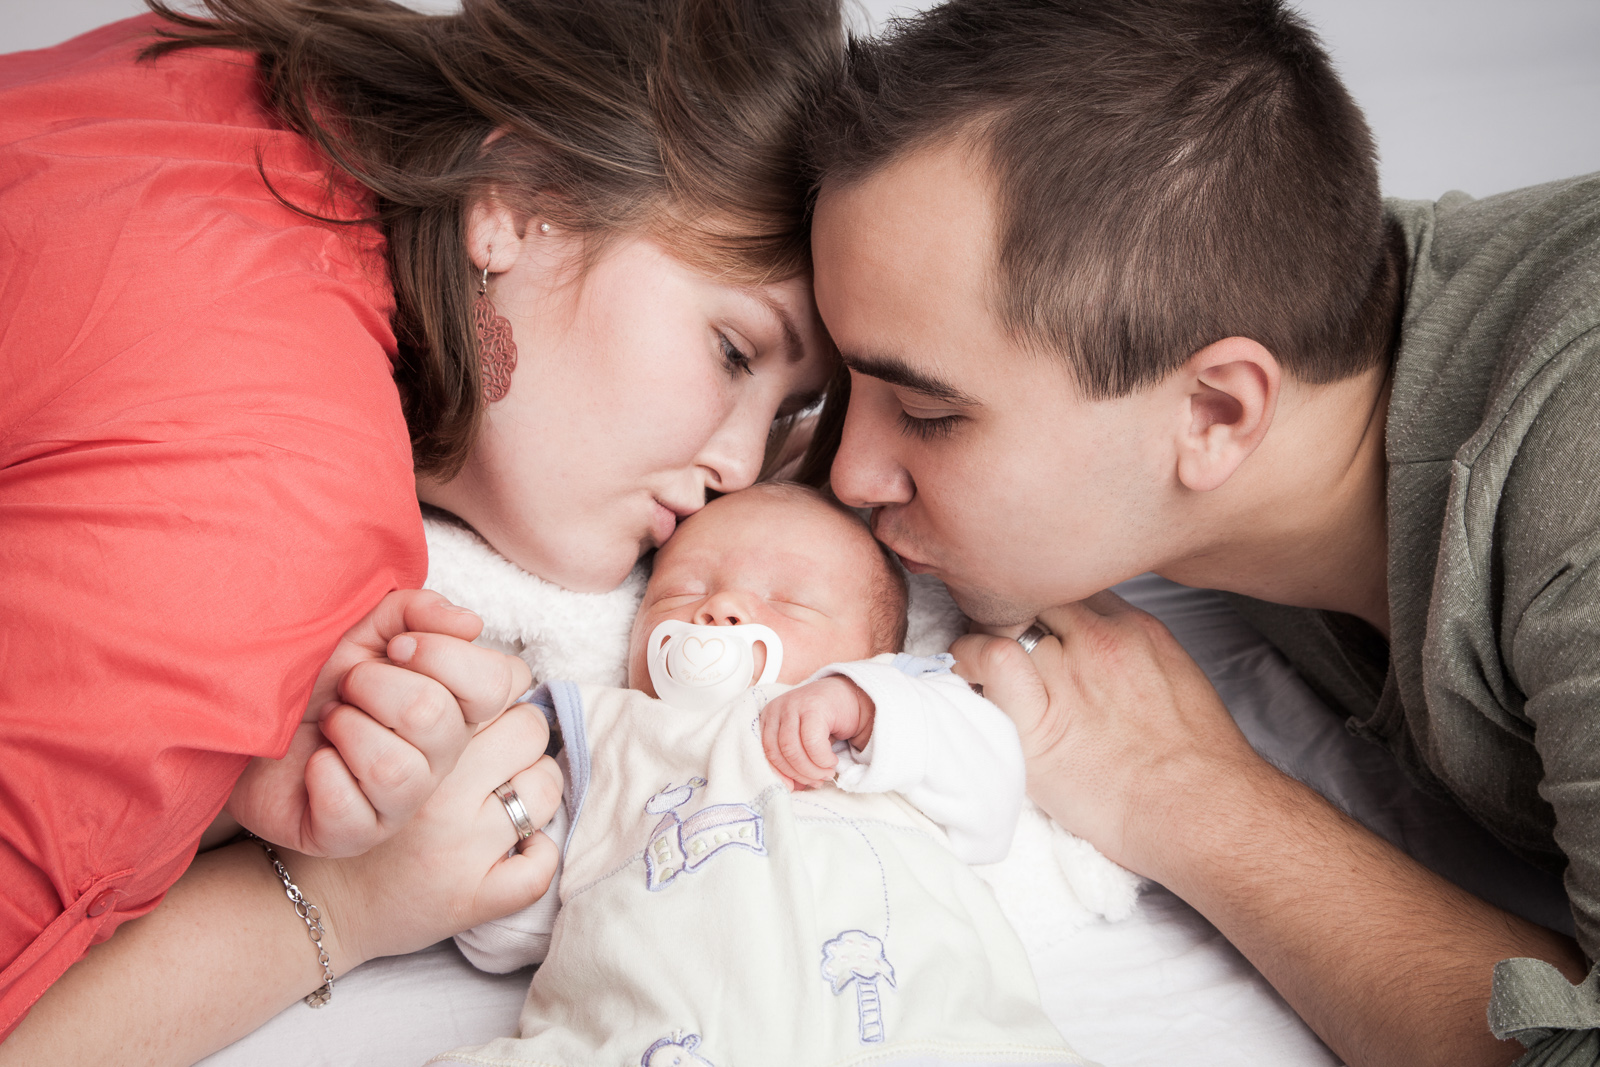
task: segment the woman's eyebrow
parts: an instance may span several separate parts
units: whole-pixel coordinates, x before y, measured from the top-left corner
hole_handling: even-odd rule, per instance
[[[840,359],[851,371],[914,391],[932,399],[958,406],[973,407],[982,404],[979,400],[950,384],[911,366],[900,358],[884,355],[864,355],[841,352]]]
[[[765,291],[758,289],[749,289],[745,291],[767,309],[776,318],[782,333],[782,349],[786,362],[793,364],[801,361],[805,358],[804,346],[799,332],[788,308]]]

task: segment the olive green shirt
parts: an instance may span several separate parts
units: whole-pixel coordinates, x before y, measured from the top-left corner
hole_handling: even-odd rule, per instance
[[[1455,192],[1435,203],[1390,201],[1388,211],[1404,232],[1409,270],[1386,429],[1390,642],[1351,617],[1230,598],[1285,653],[1324,698],[1348,715],[1352,730],[1386,745],[1417,780],[1450,796],[1515,852],[1564,875],[1579,944],[1590,961],[1600,958],[1600,174],[1476,200]],[[1523,960],[1498,964],[1489,1015],[1493,1031],[1530,1047],[1523,1064],[1600,1064],[1600,971],[1575,988],[1547,964]]]

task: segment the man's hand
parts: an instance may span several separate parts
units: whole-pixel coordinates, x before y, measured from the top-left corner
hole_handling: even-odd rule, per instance
[[[226,809],[240,824],[268,840],[308,854],[332,857],[358,855],[391,835],[414,814],[454,766],[477,726],[494,719],[531,684],[531,672],[519,659],[469,644],[483,627],[477,616],[428,591],[406,590],[391,593],[343,638],[319,675],[302,721],[283,760],[254,759],[237,783]]]
[[[1499,910],[1440,878],[1253,753],[1202,672],[1158,621],[1107,592],[1039,616],[1052,632],[1029,655],[1012,639],[974,633],[955,642],[956,669],[1017,721],[1027,756],[1030,793],[1054,818],[1122,864],[1167,886],[1203,914],[1254,964],[1344,1062],[1363,1067],[1430,1064],[1508,1064],[1521,1050],[1492,1036],[1484,1019],[1493,966],[1500,959],[1525,955],[1552,961],[1574,982],[1587,971],[1572,941]]]
[[[1048,609],[1039,618],[1051,631],[1029,654],[1012,638],[967,634],[952,645],[957,675],[983,686],[984,694],[1015,720],[1027,756],[1030,793],[1066,829],[1093,842],[1110,858],[1142,874],[1160,879],[1161,830],[1167,808],[1232,766],[1264,765],[1246,742],[1203,672],[1159,621],[1106,591],[1079,603]]]
[[[870,741],[875,710],[872,700],[850,678],[831,676],[794,688],[770,701],[761,712],[761,732],[764,751],[774,769],[789,781],[791,788],[812,788],[830,779],[839,759],[831,748],[834,739],[847,739],[859,751]]]

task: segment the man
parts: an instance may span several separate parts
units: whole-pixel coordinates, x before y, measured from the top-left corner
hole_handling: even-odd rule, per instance
[[[875,531],[914,570],[938,574],[979,624],[1012,634],[1036,618],[1051,632],[1030,654],[1010,639],[972,635],[955,648],[965,673],[1018,720],[1030,757],[1030,791],[1070,829],[1186,898],[1229,937],[1348,1064],[1502,1064],[1600,1063],[1600,975],[1575,988],[1600,948],[1600,403],[1600,178],[1578,179],[1477,202],[1382,203],[1368,128],[1307,26],[1273,0],[954,0],[855,50],[817,143],[820,184],[814,239],[818,304],[850,370],[851,395],[831,484],[848,504],[876,508]],[[1525,857],[1565,873],[1578,942],[1505,913],[1437,877],[1253,754],[1200,671],[1158,623],[1099,590],[1143,571],[1226,591],[1334,707]]]

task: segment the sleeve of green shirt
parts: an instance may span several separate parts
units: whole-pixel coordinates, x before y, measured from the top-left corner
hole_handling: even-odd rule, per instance
[[[1600,337],[1593,332],[1574,340],[1554,363],[1563,365],[1559,383],[1549,392],[1512,461],[1494,519],[1497,550],[1490,563],[1500,568],[1501,617],[1500,652],[1523,702],[1520,714],[1534,726],[1534,742],[1544,769],[1539,791],[1555,812],[1554,840],[1569,861],[1564,877],[1580,946],[1592,964],[1600,954]],[[1600,968],[1575,987],[1542,960],[1507,960],[1496,967],[1489,1019],[1497,1036],[1519,1038],[1530,1050],[1519,1065],[1600,1065]]]

